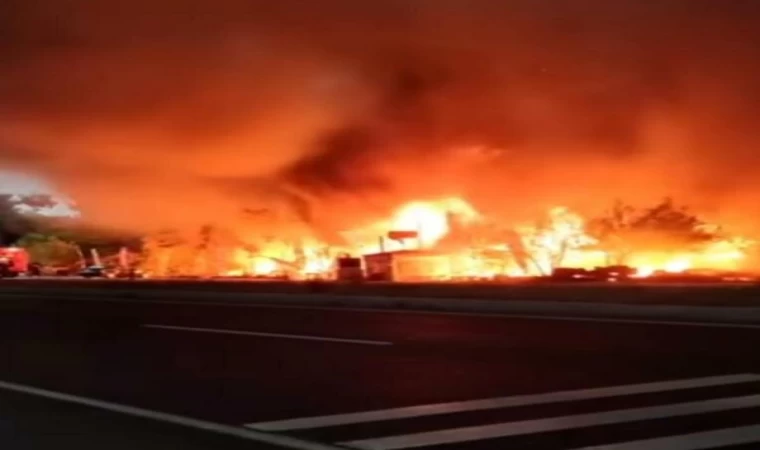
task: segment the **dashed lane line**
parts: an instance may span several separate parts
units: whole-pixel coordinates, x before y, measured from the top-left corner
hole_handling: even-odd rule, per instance
[[[368,340],[305,335],[259,332],[240,330],[219,329],[215,328],[190,327],[158,324],[143,324],[142,328],[172,331],[194,332],[203,333],[258,337],[310,341],[326,342],[346,344],[355,344],[377,346],[389,346],[394,344],[388,341]]]

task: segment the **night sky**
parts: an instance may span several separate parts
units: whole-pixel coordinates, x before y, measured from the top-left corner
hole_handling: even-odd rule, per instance
[[[515,217],[560,202],[582,210],[598,208],[618,197],[655,200],[669,194],[742,226],[760,226],[760,183],[757,176],[760,99],[760,2],[748,0],[582,1],[405,0],[361,1],[163,1],[5,0],[0,5],[0,168],[37,172],[75,198],[92,221],[133,228],[236,220],[240,208],[279,208],[318,229],[333,230],[349,222],[380,215],[403,200],[462,194],[484,211]]]

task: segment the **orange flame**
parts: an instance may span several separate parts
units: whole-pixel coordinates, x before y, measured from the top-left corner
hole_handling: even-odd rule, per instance
[[[331,246],[307,236],[298,243],[289,243],[283,240],[270,239],[251,250],[234,249],[231,260],[235,268],[224,273],[239,276],[271,276],[282,274],[299,278],[332,277],[335,268],[334,257],[339,254],[359,255],[383,251],[416,250],[434,251],[441,256],[436,264],[434,278],[485,278],[548,275],[557,267],[573,267],[591,269],[606,265],[609,256],[599,248],[597,240],[587,234],[583,217],[563,207],[551,208],[543,220],[536,224],[514,226],[510,228],[517,234],[521,249],[516,248],[514,242],[500,242],[497,237],[470,239],[466,244],[457,240],[442,242],[451,232],[451,217],[463,226],[465,231],[478,235],[478,225],[483,223],[482,217],[474,207],[461,198],[452,197],[431,201],[414,201],[401,205],[389,219],[346,233],[347,246]],[[737,270],[745,256],[745,249],[753,242],[742,239],[728,239],[711,243],[700,250],[677,252],[632,252],[626,263],[636,269],[636,277],[650,277],[658,272],[679,273],[701,268]],[[417,231],[417,239],[377,242],[390,231]]]

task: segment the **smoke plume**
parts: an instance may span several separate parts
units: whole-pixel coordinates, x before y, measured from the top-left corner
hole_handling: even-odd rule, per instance
[[[241,210],[270,209],[327,235],[384,214],[401,200],[462,194],[484,211],[506,218],[526,216],[553,204],[598,211],[615,198],[656,200],[669,195],[742,226],[756,226],[760,182],[755,175],[760,105],[760,4],[751,1],[665,0],[658,2],[587,0],[449,0],[319,1],[169,0],[165,1],[7,0],[0,5],[0,167],[42,174],[79,202],[85,216],[96,223],[137,230],[241,221]]]

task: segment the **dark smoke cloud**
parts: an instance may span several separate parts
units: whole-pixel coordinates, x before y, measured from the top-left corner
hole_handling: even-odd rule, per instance
[[[760,187],[755,175],[760,76],[756,52],[760,45],[760,3],[752,1],[668,0],[657,2],[586,0],[493,1],[489,0],[281,1],[166,1],[6,0],[0,7],[0,141],[3,165],[44,174],[77,199],[93,222],[141,228],[238,220],[241,209],[277,206],[283,213],[327,232],[385,213],[397,202],[415,197],[462,194],[486,210],[513,217],[557,202],[597,210],[614,197],[655,199],[673,194],[709,212],[737,219],[760,212],[754,202]]]

